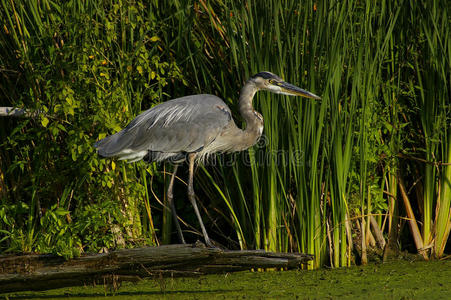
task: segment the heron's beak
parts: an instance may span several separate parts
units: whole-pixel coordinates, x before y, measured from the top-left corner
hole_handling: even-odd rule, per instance
[[[320,97],[310,92],[305,90],[286,82],[279,82],[277,85],[279,86],[281,90],[280,92],[287,95],[300,96],[308,98],[317,99],[321,99]]]

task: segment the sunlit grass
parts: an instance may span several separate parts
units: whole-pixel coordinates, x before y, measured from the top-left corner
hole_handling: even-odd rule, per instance
[[[255,108],[263,114],[265,121],[264,140],[237,157],[235,164],[218,164],[197,169],[199,195],[222,242],[241,248],[261,248],[273,251],[299,251],[315,254],[314,268],[327,264],[337,267],[352,264],[352,247],[357,246],[362,263],[375,232],[370,227],[370,217],[375,214],[379,229],[389,241],[387,250],[397,248],[400,218],[413,213],[420,222],[411,234],[427,249],[424,257],[443,255],[451,227],[450,214],[451,190],[450,88],[451,50],[449,5],[444,1],[421,3],[405,1],[266,1],[264,6],[261,1],[158,1],[117,4],[112,2],[76,1],[60,4],[48,1],[15,1],[1,0],[0,18],[5,21],[0,33],[2,80],[1,88],[7,106],[25,106],[58,114],[58,119],[43,117],[20,145],[10,142],[8,150],[1,150],[0,179],[7,188],[1,203],[6,211],[21,214],[25,208],[23,246],[8,246],[30,251],[36,248],[41,208],[54,203],[72,209],[107,200],[121,203],[118,210],[128,217],[130,223],[122,225],[124,234],[138,240],[146,239],[152,243],[173,241],[171,219],[165,206],[165,187],[171,167],[151,165],[144,172],[141,165],[126,165],[96,158],[91,146],[94,139],[119,130],[141,111],[161,101],[193,93],[211,93],[222,97],[231,107],[237,124],[244,126],[237,110],[238,94],[246,79],[257,72],[267,70],[322,97],[321,101],[283,96],[260,92],[254,99]],[[60,158],[49,157],[47,151],[33,152],[28,145],[33,143],[41,150],[60,144]],[[13,131],[1,131],[2,137],[18,139],[12,132],[26,134],[31,129],[23,123]],[[54,191],[42,185],[52,176],[60,181]],[[17,206],[9,200],[23,196],[24,206]],[[12,225],[4,221],[0,229],[11,230]],[[27,181],[26,172],[34,172],[36,176]],[[406,184],[406,197],[397,191]],[[61,177],[57,170],[71,170]],[[18,193],[22,183],[28,187]],[[48,138],[37,141],[35,135]]]

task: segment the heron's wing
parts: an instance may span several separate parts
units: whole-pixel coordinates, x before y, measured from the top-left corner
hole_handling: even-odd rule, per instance
[[[203,148],[212,142],[232,120],[230,108],[219,98],[211,95],[194,95],[168,101],[158,105],[144,112],[138,116],[123,130],[112,136],[105,139],[111,138],[103,144],[99,141],[97,147],[101,155],[106,156],[112,156],[124,153],[131,153],[145,151],[153,151],[173,153],[182,152],[193,152]]]

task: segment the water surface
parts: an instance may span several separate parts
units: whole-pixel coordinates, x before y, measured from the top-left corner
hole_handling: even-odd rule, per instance
[[[25,292],[0,295],[8,299],[89,299],[96,298],[121,299],[253,299],[366,299],[451,299],[451,260],[425,262],[400,260],[387,263],[336,269],[324,269],[312,271],[305,270],[260,272],[245,272],[185,278],[166,278],[148,279],[135,283],[123,283],[118,290],[114,292],[102,286],[73,287],[40,292]]]

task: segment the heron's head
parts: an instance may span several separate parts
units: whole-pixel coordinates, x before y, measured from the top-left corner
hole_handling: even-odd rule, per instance
[[[320,97],[312,93],[291,84],[286,82],[282,79],[276,75],[270,72],[265,71],[256,74],[249,79],[249,80],[253,82],[259,90],[267,90],[276,93],[285,94],[283,95],[299,96],[316,99],[321,99]]]

